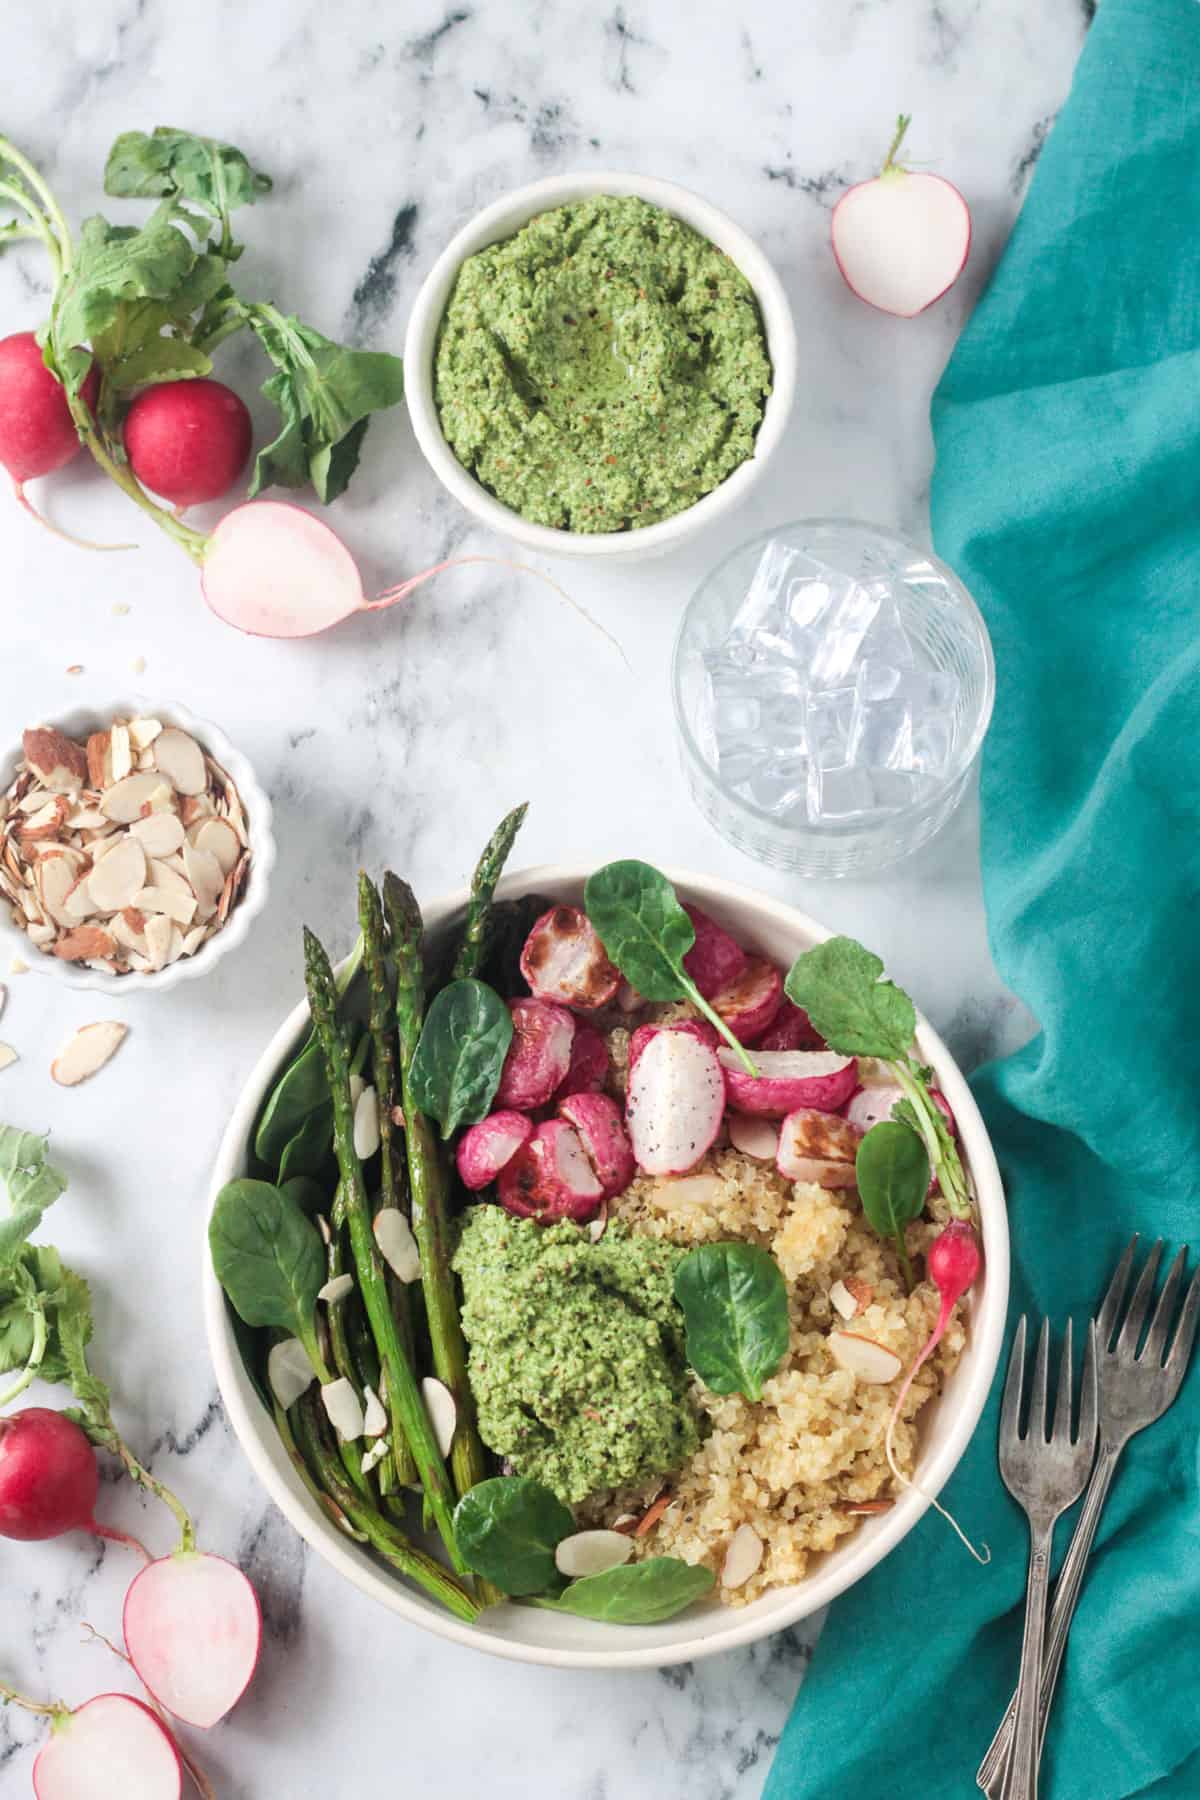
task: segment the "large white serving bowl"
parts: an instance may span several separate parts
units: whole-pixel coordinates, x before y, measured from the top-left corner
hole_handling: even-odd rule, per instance
[[[640,559],[670,550],[735,507],[761,475],[783,435],[795,393],[797,349],[794,323],[782,282],[759,246],[729,216],[692,191],[669,182],[624,171],[596,171],[553,176],[510,192],[483,210],[457,233],[431,268],[417,294],[407,330],[404,351],[406,401],[417,442],[434,473],[467,510],[491,530],[545,554],[587,558]],[[725,252],[751,284],[758,301],[772,367],[772,383],[752,455],[712,491],[682,511],[647,527],[612,533],[573,532],[531,522],[496,498],[461,464],[443,435],[434,395],[433,365],[439,327],[459,268],[468,256],[516,234],[531,218],[547,210],[599,195],[635,196],[674,215]]]
[[[1009,1284],[1009,1244],[1003,1187],[986,1129],[965,1080],[937,1034],[920,1018],[917,1045],[955,1113],[979,1208],[986,1270],[966,1303],[968,1345],[941,1395],[922,1412],[918,1477],[924,1494],[906,1488],[890,1512],[870,1517],[832,1553],[814,1559],[805,1579],[734,1610],[709,1601],[666,1623],[645,1627],[613,1626],[512,1603],[486,1612],[475,1626],[460,1623],[337,1531],[301,1484],[243,1366],[227,1305],[204,1246],[203,1292],[208,1337],[222,1398],[236,1436],[271,1497],[305,1540],[346,1579],[401,1617],[453,1641],[511,1659],[560,1667],[630,1668],[664,1666],[713,1654],[763,1638],[820,1609],[867,1573],[907,1535],[958,1464],[981,1414],[1000,1355]],[[786,967],[799,952],[831,934],[794,908],[742,886],[680,870],[668,871],[682,898],[697,903],[745,945]],[[292,1009],[251,1074],[229,1122],[214,1169],[210,1205],[225,1183],[245,1172],[248,1142],[263,1101],[278,1072],[309,1028],[308,1007],[303,1001]],[[579,904],[589,867],[548,865],[514,873],[499,888],[500,897],[534,891]],[[428,906],[426,923],[434,932],[460,915],[468,897],[465,888]],[[947,1527],[946,1555],[957,1553]]]

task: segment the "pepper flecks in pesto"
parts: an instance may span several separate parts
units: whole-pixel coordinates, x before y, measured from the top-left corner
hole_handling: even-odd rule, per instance
[[[723,252],[673,215],[634,197],[597,196],[535,216],[515,236],[467,258],[458,273],[441,325],[435,356],[435,398],[444,434],[459,461],[498,498],[531,522],[578,532],[611,532],[644,526],[682,511],[716,487],[751,455],[771,385],[771,367],[756,297],[746,277]]]
[[[611,1222],[598,1243],[573,1222],[544,1227],[487,1204],[470,1207],[453,1264],[463,1283],[462,1323],[469,1347],[469,1377],[483,1439],[494,1452],[509,1458],[518,1473],[541,1481],[570,1505],[601,1489],[644,1481],[679,1468],[699,1447],[697,1417],[689,1399],[682,1316],[673,1296],[674,1272],[684,1251],[654,1238],[632,1235],[626,1225]]]

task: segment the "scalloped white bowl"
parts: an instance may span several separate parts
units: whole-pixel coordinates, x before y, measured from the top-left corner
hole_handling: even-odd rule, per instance
[[[209,1343],[222,1398],[235,1434],[268,1493],[300,1534],[339,1574],[402,1618],[455,1642],[511,1659],[557,1667],[622,1668],[664,1666],[717,1653],[766,1637],[827,1605],[900,1544],[949,1477],[971,1438],[989,1391],[1001,1349],[1009,1282],[1009,1242],[1003,1189],[988,1135],[967,1084],[939,1036],[919,1017],[917,1042],[955,1114],[979,1209],[986,1269],[966,1305],[968,1345],[942,1393],[921,1413],[921,1446],[917,1473],[925,1496],[907,1488],[889,1513],[870,1517],[831,1554],[814,1558],[808,1576],[735,1610],[708,1601],[663,1624],[641,1628],[603,1624],[509,1603],[484,1613],[476,1625],[461,1624],[385,1569],[330,1524],[299,1480],[242,1364],[229,1311],[203,1244],[203,1298]],[[747,888],[680,870],[667,871],[683,897],[697,903],[748,946],[786,966],[802,950],[830,935],[822,926],[791,907]],[[279,1070],[308,1029],[308,1005],[302,1001],[286,1017],[244,1087],[224,1135],[213,1174],[209,1208],[225,1183],[245,1172],[249,1140],[261,1105]],[[549,865],[515,872],[500,885],[500,896],[536,891],[579,904],[589,867]],[[464,888],[427,907],[426,922],[434,932],[461,914],[467,895]],[[946,1528],[945,1555],[962,1554]]]
[[[223,928],[206,941],[193,956],[181,958],[157,972],[116,975],[66,962],[40,950],[24,932],[10,923],[8,902],[0,895],[0,950],[5,958],[21,957],[32,972],[48,975],[70,989],[126,994],[161,992],[209,973],[223,957],[240,945],[266,904],[271,871],[276,857],[271,805],[249,762],[218,727],[179,704],[118,697],[108,708],[80,707],[47,721],[74,739],[104,728],[116,717],[152,717],[191,733],[233,780],[242,801],[251,849],[250,868],[240,896]],[[0,757],[0,793],[7,789],[23,753],[19,744]]]

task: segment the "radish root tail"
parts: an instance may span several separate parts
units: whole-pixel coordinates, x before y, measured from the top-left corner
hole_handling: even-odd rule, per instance
[[[929,1341],[910,1367],[892,1409],[885,1440],[885,1453],[890,1470],[897,1483],[910,1488],[924,1499],[947,1521],[971,1556],[983,1567],[992,1561],[990,1549],[985,1542],[977,1550],[951,1513],[932,1495],[927,1492],[901,1470],[896,1460],[894,1446],[894,1432],[905,1400],[915,1377],[940,1340],[935,1338]]]
[[[129,542],[123,543],[101,544],[80,538],[53,523],[36,510],[28,498],[21,482],[13,482],[14,493],[18,503],[28,515],[42,528],[59,539],[84,550],[99,552],[124,551],[137,549],[137,545]]]
[[[183,1765],[202,1800],[217,1800],[215,1790],[204,1772],[191,1756],[179,1738],[169,1716],[153,1694],[142,1684],[147,1697],[147,1703],[158,1718],[176,1750]],[[110,1639],[86,1621],[82,1621],[83,1628],[93,1641],[102,1644],[115,1656],[133,1670],[133,1665],[129,1655]]]
[[[147,1564],[154,1560],[145,1546],[135,1537],[116,1528],[103,1525],[92,1519],[89,1528],[93,1534],[105,1540],[121,1544],[140,1554]]]

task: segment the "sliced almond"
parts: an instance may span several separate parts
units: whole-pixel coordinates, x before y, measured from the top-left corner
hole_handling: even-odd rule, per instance
[[[133,904],[146,914],[164,914],[182,927],[190,927],[195,916],[197,902],[190,893],[185,894],[162,887],[144,887],[133,897]]]
[[[323,1385],[321,1389],[321,1399],[327,1415],[342,1441],[355,1441],[363,1435],[364,1425],[363,1409],[353,1386],[347,1378],[340,1378],[334,1382]]]
[[[183,954],[183,935],[178,924],[172,921],[171,934],[167,952],[166,963],[170,964],[179,959]]]
[[[0,1043],[0,1070],[7,1068],[18,1060],[17,1052],[9,1045],[5,1043]]]
[[[65,796],[55,795],[35,812],[26,816],[18,830],[18,838],[22,845],[30,844],[38,840],[57,838],[66,827],[66,820],[70,810],[70,802]]]
[[[727,1115],[729,1140],[733,1148],[757,1161],[774,1163],[778,1152],[780,1132],[778,1122],[759,1117],[732,1112]]]
[[[192,841],[198,850],[206,852],[215,858],[224,875],[228,875],[236,864],[241,852],[241,845],[236,833],[227,821],[213,818],[203,820],[192,828]]]
[[[113,913],[133,904],[136,896],[145,884],[147,876],[147,861],[142,845],[131,834],[126,836],[96,864],[88,878],[88,889],[96,908],[103,913]]]
[[[186,897],[194,897],[194,892],[188,880],[164,858],[151,858],[148,868],[148,885],[154,888]]]
[[[180,816],[185,826],[190,829],[194,825],[203,820],[215,816],[212,801],[206,793],[194,796],[182,796],[180,803]]]
[[[355,1152],[361,1161],[366,1161],[378,1151],[381,1142],[378,1103],[375,1087],[365,1086],[355,1105],[353,1132]]]
[[[105,929],[93,924],[82,924],[58,939],[54,946],[54,954],[60,959],[70,961],[85,961],[95,958],[110,958],[116,950],[115,940]]]
[[[73,886],[68,890],[63,902],[63,912],[67,921],[81,921],[94,917],[98,909],[91,895],[88,873],[82,873],[75,881]]]
[[[15,956],[10,959],[9,968],[10,975],[18,975],[29,972],[29,966],[21,957]]]
[[[421,1272],[419,1252],[408,1220],[399,1208],[389,1207],[380,1210],[375,1216],[373,1227],[375,1240],[382,1256],[397,1277],[406,1284],[419,1280]]]
[[[721,1585],[727,1589],[735,1589],[744,1585],[757,1571],[761,1565],[764,1553],[763,1541],[753,1527],[744,1523],[735,1531],[727,1549],[721,1572]]]
[[[388,1425],[388,1415],[378,1395],[371,1386],[367,1385],[364,1390],[364,1435],[370,1438],[379,1438],[386,1432]]]
[[[92,734],[87,738],[86,759],[89,785],[96,790],[102,790],[112,784],[110,737],[108,730]]]
[[[161,722],[152,718],[136,718],[129,721],[128,730],[132,746],[139,754],[148,750],[163,729]]]
[[[457,1407],[453,1396],[445,1384],[435,1377],[424,1377],[421,1383],[422,1394],[442,1458],[449,1456],[455,1434],[457,1421]]]
[[[96,806],[89,804],[75,808],[69,813],[65,822],[67,828],[72,831],[107,831],[111,823]]]
[[[569,1579],[583,1578],[603,1573],[626,1563],[632,1555],[634,1546],[631,1536],[612,1529],[591,1529],[574,1533],[561,1540],[555,1548],[555,1564],[560,1573]]]
[[[181,955],[186,956],[191,956],[199,949],[209,934],[207,925],[203,924],[194,927],[183,935]]]
[[[113,781],[120,781],[133,770],[133,752],[129,733],[126,724],[118,722],[112,726],[109,736],[109,749]]]
[[[42,949],[54,943],[56,936],[56,927],[46,922],[31,922],[27,927],[27,934],[32,942]]]
[[[297,1338],[288,1338],[274,1345],[269,1352],[267,1362],[268,1382],[275,1397],[285,1412],[305,1393],[315,1379],[315,1373],[304,1345]]]
[[[861,1501],[842,1501],[837,1504],[837,1511],[849,1516],[860,1516],[881,1514],[892,1510],[895,1502],[887,1498]]]
[[[720,1178],[711,1174],[661,1179],[656,1182],[651,1194],[652,1204],[659,1210],[670,1211],[676,1208],[701,1207],[715,1203],[725,1191]]]
[[[827,1343],[831,1355],[838,1366],[850,1372],[858,1379],[869,1384],[888,1384],[898,1376],[903,1366],[900,1357],[876,1340],[854,1333],[835,1331],[828,1334]]]
[[[184,828],[178,815],[168,812],[158,812],[134,821],[130,827],[130,834],[138,840],[148,858],[164,858],[179,850],[185,842]]]
[[[871,1284],[859,1278],[851,1276],[846,1278],[845,1287],[856,1303],[857,1307],[860,1312],[864,1310],[871,1304],[874,1297],[874,1289]]]
[[[73,793],[82,787],[88,776],[87,758],[80,746],[54,727],[35,727],[24,732],[22,746],[25,760],[35,772],[42,786],[56,793]]]
[[[117,823],[130,824],[143,816],[143,807],[154,810],[154,799],[164,793],[169,801],[170,793],[156,772],[145,772],[128,775],[121,781],[108,788],[101,797],[100,809],[107,818]]]
[[[75,920],[65,909],[68,894],[74,889],[77,878],[75,864],[66,854],[57,854],[40,860],[37,873],[37,890],[43,910],[57,923],[69,929]]]
[[[196,795],[204,792],[208,785],[208,777],[203,753],[198,743],[188,734],[174,727],[167,727],[160,732],[154,741],[154,751],[157,768],[169,779],[177,792],[186,795]]]
[[[343,1301],[353,1292],[355,1284],[354,1276],[348,1273],[342,1273],[327,1280],[318,1291],[318,1298],[330,1305]]]
[[[91,1077],[110,1060],[126,1036],[128,1027],[116,1021],[101,1021],[81,1027],[61,1049],[51,1066],[51,1076],[59,1085],[74,1086]]]
[[[196,896],[201,916],[206,917],[215,910],[222,893],[226,877],[226,872],[214,855],[185,841],[182,851],[183,862],[187,880]]]
[[[144,928],[146,923],[145,917],[136,908],[127,908],[113,917],[109,922],[109,928],[117,944],[124,949],[135,951],[143,955],[147,954],[147,945]],[[131,923],[135,918],[143,921],[139,927]]]
[[[856,1316],[859,1309],[857,1301],[843,1281],[838,1279],[829,1290],[829,1300],[842,1319],[849,1320]]]
[[[150,913],[145,916],[144,936],[145,952],[153,969],[157,970],[165,966],[171,945],[173,922],[165,913]]]

